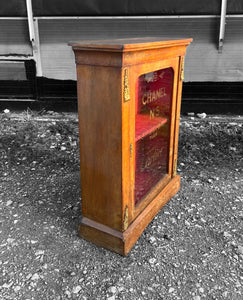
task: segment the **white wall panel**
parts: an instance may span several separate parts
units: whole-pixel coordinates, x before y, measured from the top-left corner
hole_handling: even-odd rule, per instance
[[[0,55],[9,55],[13,54],[24,55],[32,55],[32,51],[29,39],[28,25],[27,20],[22,19],[18,20],[14,19],[1,19],[0,22]]]
[[[177,19],[153,19],[103,20],[97,19],[89,20],[71,19],[63,20],[39,20],[42,66],[45,77],[60,79],[76,79],[74,57],[71,48],[67,44],[71,41],[90,39],[115,38],[149,36],[165,36],[169,38],[193,38],[194,42],[188,47],[186,59],[185,74],[185,81],[243,81],[243,18],[231,18],[227,20],[226,29],[225,40],[222,54],[219,54],[217,48],[219,29],[219,18],[181,18]]]

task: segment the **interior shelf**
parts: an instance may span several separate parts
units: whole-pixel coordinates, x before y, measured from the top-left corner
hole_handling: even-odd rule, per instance
[[[135,132],[135,141],[137,141],[143,137],[151,133],[158,128],[167,122],[167,118],[157,117],[150,118],[150,116],[145,114],[137,114],[136,116],[135,123],[136,121]]]

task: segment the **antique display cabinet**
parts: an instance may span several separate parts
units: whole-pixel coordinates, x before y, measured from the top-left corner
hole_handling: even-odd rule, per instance
[[[177,193],[180,187],[180,176],[176,174],[179,121],[185,51],[192,39],[179,39],[171,40],[159,38],[139,38],[137,39],[125,39],[86,41],[71,43],[75,54],[77,71],[80,148],[81,184],[82,202],[82,219],[79,229],[79,235],[83,238],[125,256],[130,251],[145,228],[167,201]]]

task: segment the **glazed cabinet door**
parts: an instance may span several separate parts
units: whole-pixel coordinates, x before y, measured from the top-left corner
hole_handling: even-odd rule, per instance
[[[154,64],[146,64],[141,67],[137,67],[131,82],[135,87],[134,91],[133,112],[134,117],[131,136],[132,136],[134,149],[132,160],[131,176],[133,184],[132,191],[132,203],[135,214],[142,210],[169,180],[172,176],[173,149],[174,137],[174,121],[176,109],[179,58],[170,59]]]

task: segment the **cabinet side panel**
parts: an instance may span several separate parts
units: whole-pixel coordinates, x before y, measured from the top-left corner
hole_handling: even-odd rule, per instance
[[[119,68],[77,65],[78,89],[79,127],[80,137],[80,156],[81,178],[82,206],[82,215],[100,223],[111,227],[118,230],[121,230],[121,209],[122,205],[121,201],[122,187],[121,189],[122,162],[121,123],[121,72]]]

